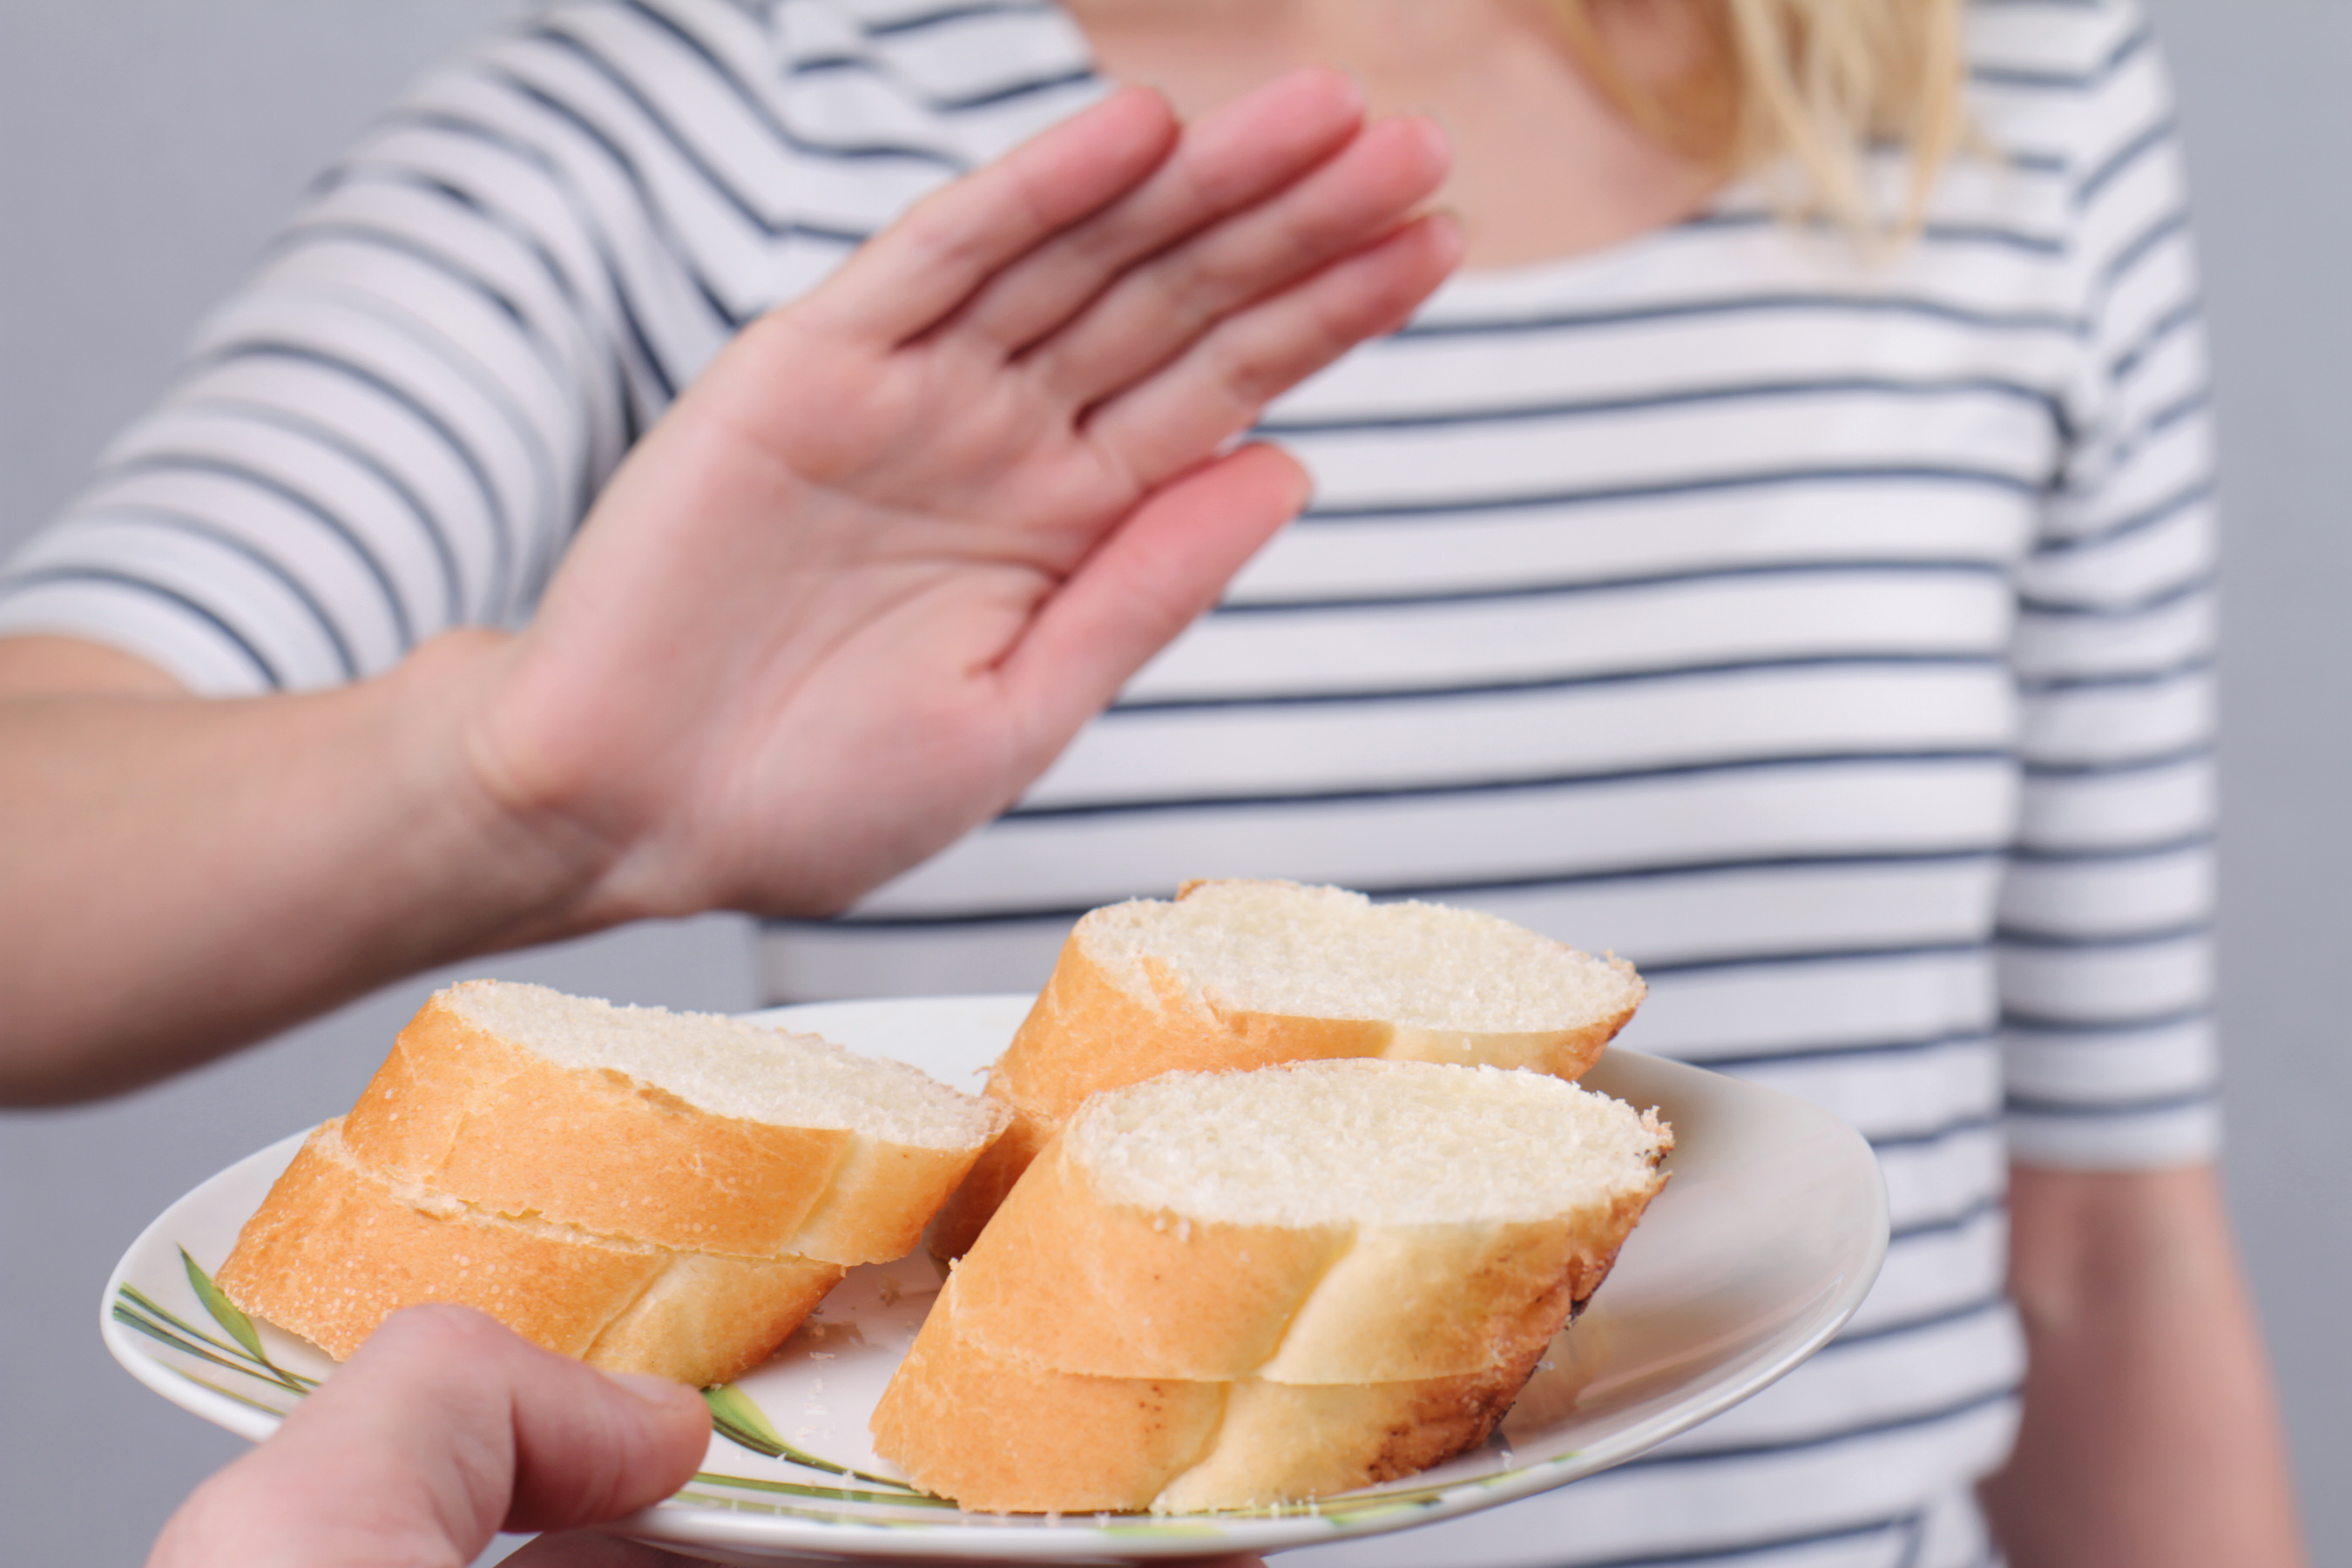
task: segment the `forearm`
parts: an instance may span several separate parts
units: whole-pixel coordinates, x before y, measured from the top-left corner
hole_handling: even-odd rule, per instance
[[[2025,1327],[2030,1361],[2022,1426],[2011,1462],[1983,1489],[2000,1538],[2013,1568],[2166,1568],[2221,1563],[2285,1568],[2304,1562],[2270,1375],[2212,1168],[2130,1173],[2077,1172],[2017,1167],[2011,1172],[2011,1288]]]
[[[121,1090],[214,1057],[420,968],[562,931],[596,872],[596,847],[551,823],[523,821],[480,786],[467,752],[466,721],[481,682],[506,647],[490,633],[444,638],[384,679],[325,693],[230,701],[90,692],[0,695],[0,1102],[46,1104]]]
[[[1444,143],[1423,121],[1364,122],[1360,95],[1334,74],[1308,70],[1269,87],[1184,132],[1152,94],[1118,93],[925,201],[810,295],[741,332],[630,453],[599,497],[524,634],[451,633],[379,679],[320,695],[215,703],[37,671],[13,685],[0,648],[0,1101],[33,1103],[117,1090],[219,1053],[396,976],[487,949],[707,908],[823,915],[904,871],[1008,804],[1304,500],[1297,464],[1262,447],[1222,451],[1269,397],[1406,318],[1459,257],[1460,235],[1444,218],[1410,216],[1444,176]]]

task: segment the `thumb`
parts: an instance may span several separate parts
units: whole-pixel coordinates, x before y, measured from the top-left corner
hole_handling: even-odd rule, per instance
[[[478,1312],[439,1305],[396,1313],[259,1448],[205,1482],[165,1527],[149,1568],[295,1568],[299,1564],[399,1565],[470,1562],[499,1529],[556,1530],[613,1518],[666,1498],[693,1474],[708,1445],[709,1412],[693,1391],[656,1379],[611,1377],[532,1345]]]

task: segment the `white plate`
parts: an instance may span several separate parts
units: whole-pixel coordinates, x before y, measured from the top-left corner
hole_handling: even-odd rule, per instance
[[[715,1434],[703,1473],[675,1498],[621,1522],[624,1532],[718,1561],[831,1560],[1118,1561],[1274,1551],[1401,1528],[1494,1506],[1618,1464],[1764,1388],[1824,1343],[1861,1303],[1886,1252],[1887,1223],[1882,1178],[1865,1142],[1823,1110],[1776,1091],[1638,1053],[1612,1049],[1583,1081],[1638,1105],[1658,1105],[1677,1133],[1670,1185],[1652,1205],[1603,1288],[1487,1446],[1413,1478],[1293,1509],[1169,1517],[970,1515],[907,1489],[871,1452],[865,1422],[938,1286],[924,1258],[856,1269],[777,1358],[732,1386],[736,1419],[765,1426],[765,1453]],[[257,1441],[332,1363],[306,1342],[208,1307],[199,1272],[215,1268],[301,1139],[298,1133],[226,1169],[169,1207],[128,1250],[106,1289],[101,1324],[110,1351],[139,1380],[180,1406]],[[1002,1049],[1028,1005],[1025,997],[970,997],[811,1005],[755,1016],[914,1063],[961,1087]]]

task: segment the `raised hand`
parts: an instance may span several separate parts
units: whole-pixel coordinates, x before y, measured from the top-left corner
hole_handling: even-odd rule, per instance
[[[1354,88],[1336,73],[1293,75],[1181,133],[1156,94],[1124,91],[920,205],[813,295],[749,328],[634,453],[600,501],[531,627],[499,660],[472,728],[473,756],[498,799],[605,859],[579,909],[584,922],[724,905],[775,913],[824,913],[1003,809],[1138,666],[1211,603],[1227,578],[1305,499],[1296,464],[1263,447],[1218,455],[1269,398],[1407,314],[1454,262],[1459,243],[1445,219],[1407,219],[1442,178],[1446,154],[1433,129],[1415,120],[1365,125]]]
[[[1003,808],[1134,669],[1213,602],[1226,579],[1304,500],[1297,466],[1269,447],[1224,448],[1266,399],[1409,313],[1459,255],[1450,221],[1410,216],[1444,173],[1443,142],[1419,121],[1367,125],[1344,79],[1308,71],[1182,131],[1154,95],[1122,92],[922,205],[809,297],[755,323],[714,363],[619,468],[527,630],[450,633],[381,679],[327,692],[221,702],[155,694],[164,677],[92,644],[0,639],[0,921],[16,938],[0,949],[0,1100],[32,1104],[119,1090],[242,1044],[400,976],[473,954],[643,917],[722,907],[789,914],[833,911]]]

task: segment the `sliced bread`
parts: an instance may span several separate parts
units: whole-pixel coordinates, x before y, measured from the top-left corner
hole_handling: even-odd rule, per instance
[[[1005,1119],[1002,1109],[942,1086],[908,1066],[859,1057],[825,1042],[720,1017],[621,1006],[523,984],[476,981],[437,993],[404,1030],[352,1113],[316,1133],[246,1228],[217,1279],[234,1301],[344,1356],[395,1309],[430,1300],[474,1304],[549,1347],[617,1370],[648,1371],[698,1384],[726,1380],[771,1354],[849,1265],[901,1257]]]
[[[667,1248],[537,1220],[497,1215],[418,1184],[396,1182],[354,1160],[338,1119],[314,1131],[217,1273],[216,1283],[245,1310],[304,1336],[339,1360],[349,1356],[394,1310],[431,1300],[482,1310],[543,1347],[613,1370],[648,1373],[699,1386],[730,1380],[766,1359],[845,1274],[843,1266],[800,1258],[743,1258]]]
[[[1358,892],[1277,881],[1191,882],[1171,900],[1134,900],[1090,911],[1075,927],[1039,999],[991,1073],[986,1092],[1011,1110],[1012,1123],[943,1209],[931,1245],[944,1258],[962,1255],[1055,1130],[1091,1094],[1170,1071],[1249,1068],[1291,1060],[1363,1057],[1533,1068],[1571,1080],[1584,1072],[1637,1009],[1646,988],[1628,963],[1589,955],[1490,915],[1422,902],[1374,903]]]
[[[1408,1475],[1484,1441],[1531,1373],[1541,1342],[1520,1363],[1467,1374],[1380,1384],[1293,1384],[1252,1378],[1221,1381],[1108,1377],[1056,1371],[1030,1358],[977,1344],[967,1331],[951,1279],[875,1414],[877,1452],[895,1458],[924,1489],[984,1512],[1204,1511],[1314,1499]]]
[[[1576,1306],[1597,1288],[1663,1177],[1656,1167],[1673,1141],[1656,1118],[1543,1074],[1492,1068],[1361,1059],[1288,1064],[1251,1072],[1166,1075],[1088,1100],[1041,1155],[957,1270],[875,1414],[877,1446],[919,1485],[984,1511],[1228,1508],[1318,1496],[1405,1473],[1484,1439]]]

